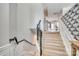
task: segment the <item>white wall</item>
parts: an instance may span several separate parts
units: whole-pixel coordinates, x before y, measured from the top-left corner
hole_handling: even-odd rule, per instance
[[[64,7],[62,10],[62,15],[66,15],[64,14],[67,13],[69,10],[70,9],[75,5],[74,3],[68,6],[69,7]]]
[[[2,46],[8,44],[9,40],[9,4],[7,3],[4,3],[0,4],[0,46]]]
[[[17,18],[16,20],[17,16],[17,4],[15,3],[10,3],[9,6],[9,37],[12,38],[15,36],[16,36],[17,32]]]
[[[33,40],[32,39],[32,35],[30,30],[31,24],[32,20],[31,22],[32,18],[31,20],[31,5],[29,4],[23,4],[25,3],[21,4],[23,3],[19,4],[21,3],[17,4],[17,36],[18,40],[27,39],[29,41]]]
[[[41,3],[37,3],[39,4],[35,3],[33,4],[32,5],[32,15],[33,19],[32,26],[30,26],[36,28],[37,24],[38,24],[39,20],[42,20],[41,24],[41,28],[43,31],[43,21],[44,17],[43,12],[43,7]]]
[[[21,4],[20,3],[16,4],[16,3],[13,4],[14,3],[10,4],[10,19],[9,24],[10,22],[9,26],[9,30],[10,36],[9,34],[10,38],[11,38],[15,36],[16,36],[18,40],[26,39],[30,41],[32,40],[32,35],[30,29],[32,22],[31,24],[32,20],[32,18],[31,14],[32,16],[31,11],[32,13],[31,8],[31,4],[23,4],[25,3]]]
[[[30,4],[25,3],[27,4],[22,3],[24,4],[17,3],[19,4],[10,4],[10,22],[9,20],[10,24],[9,28],[10,27],[9,29],[11,29],[9,31],[10,35],[10,39],[11,38],[15,36],[17,36],[18,40],[22,40],[24,38],[30,41],[32,41],[32,34],[30,30],[31,27],[37,28],[36,27],[39,20],[43,20],[43,16],[43,11],[42,4],[34,4],[36,3],[32,4],[28,3]],[[43,21],[42,22],[41,27],[43,31]]]
[[[23,4],[25,3],[21,4],[23,3],[19,4],[21,3],[17,4],[16,3],[12,4],[0,4],[0,46],[4,46],[5,44],[5,46],[9,43],[9,39],[14,37],[15,36],[19,39],[17,40],[27,39],[28,41],[32,41],[32,34],[30,30],[31,26],[34,25],[32,23],[33,21],[35,26],[36,26],[38,21],[38,20],[42,19],[41,20],[43,19],[43,15],[42,4],[36,4],[35,3],[33,7],[35,7],[33,11],[32,10],[32,4],[27,4],[29,3]],[[11,50],[13,54],[15,52]],[[9,52],[8,53],[10,52],[7,50],[5,50]],[[37,5],[37,7],[35,6]]]

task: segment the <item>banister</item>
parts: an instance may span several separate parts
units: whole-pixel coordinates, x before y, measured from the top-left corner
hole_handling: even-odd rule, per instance
[[[42,56],[42,31],[40,27],[41,21],[40,19],[37,25],[37,40],[39,40],[40,44],[39,42],[40,48],[40,56]]]
[[[33,46],[35,46],[35,45],[25,39],[18,41],[16,37],[13,37],[15,38],[9,39],[10,44],[12,40],[13,41],[14,41],[18,44],[24,41],[28,43]]]
[[[37,27],[40,25],[41,21],[40,19],[37,25]]]

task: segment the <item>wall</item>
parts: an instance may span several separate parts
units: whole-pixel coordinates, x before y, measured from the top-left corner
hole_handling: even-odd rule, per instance
[[[27,39],[28,41],[32,41],[32,35],[30,29],[32,20],[31,17],[32,19],[31,14],[31,4],[23,4],[25,3],[21,4],[23,3],[19,4],[21,3],[17,4],[17,36],[18,40]]]
[[[73,7],[75,4],[75,3],[72,4],[67,7],[64,7],[62,10],[62,15],[66,15],[64,14],[67,13],[69,9]]]
[[[40,19],[42,20],[43,18],[43,13],[42,4],[33,4],[34,6],[33,5],[34,9],[32,9],[32,4],[27,4],[29,3],[26,4],[22,3],[24,4],[20,3],[22,4],[18,3],[20,4],[13,3],[15,4],[0,4],[0,28],[1,26],[0,33],[0,46],[5,46],[3,45],[7,46],[8,43],[9,45],[9,38],[13,38],[15,35],[18,39],[19,40],[26,39],[31,42],[32,40],[32,34],[30,30],[31,26],[33,25],[32,22],[34,23],[34,27],[36,27],[37,24]],[[13,47],[14,46],[10,46],[12,47],[11,52],[13,54],[14,54]],[[6,50],[7,53],[6,54],[8,53],[9,55],[9,50]],[[41,25],[42,27],[43,30],[43,25]],[[3,53],[6,51],[1,52]]]
[[[5,45],[8,44],[9,40],[9,4],[7,3],[4,4],[3,2],[1,5],[0,3],[0,47]]]
[[[31,11],[31,4],[23,4],[25,3],[21,4],[20,3],[16,4],[17,3],[12,4],[14,3],[10,4],[10,19],[9,24],[10,22],[9,27],[9,31],[10,35],[9,33],[10,38],[14,37],[15,35],[18,39],[19,40],[26,39],[30,41],[31,41],[32,37],[29,37],[33,35],[31,34],[30,30],[32,19],[32,18],[31,14],[32,16]]]
[[[9,26],[10,24],[9,28],[10,38],[15,37],[13,36],[17,36],[18,40],[22,40],[24,38],[30,41],[32,41],[32,35],[33,35],[30,30],[31,27],[36,28],[37,24],[39,20],[43,20],[43,12],[42,4],[37,4],[33,3],[35,4],[29,4],[31,3],[27,4],[22,3],[24,4],[17,3],[19,4],[10,4],[10,19],[9,24],[10,22]],[[43,31],[43,21],[41,23],[41,28]]]
[[[14,48],[13,44],[9,44],[9,39],[16,35],[16,10],[17,12],[16,8],[16,4],[0,4],[0,19],[1,17],[0,22],[0,28],[1,26],[0,33],[0,55],[5,56],[14,55]]]
[[[38,24],[39,20],[42,20],[41,24],[41,28],[43,31],[43,21],[44,17],[42,4],[40,3],[36,4],[35,2],[33,5],[32,3],[32,16],[33,20],[32,25],[31,27],[36,28],[37,24]]]
[[[9,20],[10,24],[9,28],[10,27],[9,29],[11,30],[9,31],[11,39],[13,36],[17,36],[18,40],[22,40],[24,38],[28,40],[31,40],[32,38],[32,34],[30,30],[31,27],[36,28],[38,21],[40,20],[43,20],[43,13],[42,4],[37,4],[33,3],[35,4],[29,4],[31,3],[27,4],[22,3],[24,4],[17,3],[19,4],[10,4],[10,22]],[[43,21],[42,21],[41,28],[43,31]],[[31,36],[31,37],[30,38],[30,36]]]
[[[17,16],[17,4],[15,3],[10,3],[9,6],[9,37],[12,38],[15,36],[16,36],[17,32],[17,18],[16,20]]]

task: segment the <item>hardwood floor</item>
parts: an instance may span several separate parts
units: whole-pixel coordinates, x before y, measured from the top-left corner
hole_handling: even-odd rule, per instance
[[[43,43],[42,41],[43,47],[43,56],[67,56],[67,53],[66,53],[64,45],[59,33],[60,32],[51,32],[53,33],[49,32],[43,32]]]

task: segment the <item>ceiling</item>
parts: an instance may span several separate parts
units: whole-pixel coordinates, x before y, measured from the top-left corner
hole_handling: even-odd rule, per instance
[[[70,6],[74,4],[75,3],[45,3],[44,2],[43,7],[48,9],[48,15],[50,15],[50,16],[54,13],[59,13],[62,9],[62,8]]]

